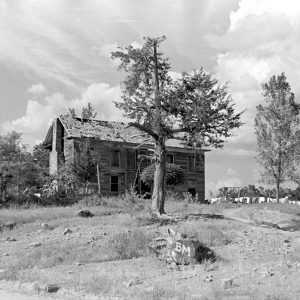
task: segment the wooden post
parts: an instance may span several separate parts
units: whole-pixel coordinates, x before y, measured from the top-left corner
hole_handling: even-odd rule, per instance
[[[97,174],[98,188],[98,194],[101,195],[101,190],[100,179],[99,166],[97,163]]]

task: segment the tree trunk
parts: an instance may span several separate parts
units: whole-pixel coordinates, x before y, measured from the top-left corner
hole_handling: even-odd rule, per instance
[[[154,184],[152,196],[151,215],[156,216],[160,216],[161,214],[165,214],[164,205],[165,201],[166,183],[165,173],[166,167],[166,150],[164,141],[161,141],[156,143],[156,155],[154,179]]]
[[[5,186],[2,190],[1,188],[1,199],[2,203],[5,203],[6,201],[6,188]]]
[[[155,157],[155,163],[154,184],[152,197],[151,214],[153,216],[159,216],[165,214],[164,205],[165,202],[166,184],[165,174],[166,170],[166,153],[165,140],[162,123],[162,111],[160,94],[159,77],[158,71],[157,52],[157,44],[155,41],[153,45],[154,59],[154,74],[155,96],[155,105],[154,120],[155,128],[158,138],[156,141]]]
[[[276,183],[276,202],[279,203],[279,197],[280,183],[278,180]]]

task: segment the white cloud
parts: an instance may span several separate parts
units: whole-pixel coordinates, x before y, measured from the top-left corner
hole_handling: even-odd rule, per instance
[[[43,101],[28,100],[25,115],[17,119],[2,124],[1,129],[6,132],[14,130],[18,132],[22,132],[24,143],[32,145],[35,140],[44,138],[49,127],[54,117],[68,112],[68,108],[73,107],[77,112],[81,113],[81,108],[85,106],[90,102],[98,114],[96,119],[107,120],[123,121],[126,119],[122,117],[122,112],[115,107],[113,101],[120,101],[120,90],[119,86],[113,87],[104,83],[95,83],[90,85],[89,85],[79,98],[67,100],[63,94],[57,93],[45,97]]]
[[[229,168],[227,169],[225,174],[229,176],[234,176],[238,175],[238,173],[235,169],[231,168]]]
[[[138,42],[134,41],[131,43],[131,46],[135,47],[133,48],[141,49],[142,48],[142,44]]]
[[[267,81],[273,75],[285,72],[298,101],[299,102],[300,60],[300,2],[291,0],[284,1],[278,0],[241,0],[238,9],[232,12],[230,16],[230,23],[227,31],[222,36],[208,35],[206,40],[220,52],[217,56],[215,74],[221,82],[229,82],[230,90],[238,112],[247,109],[241,118],[245,124],[235,132],[236,136],[230,138],[229,141],[232,146],[227,151],[239,156],[255,156],[254,147],[256,140],[254,129],[254,120],[256,113],[256,106],[264,102],[262,94],[261,84]]]
[[[109,59],[111,58],[111,52],[119,50],[118,49],[118,44],[116,43],[111,43],[113,44],[108,44],[104,45],[99,48],[100,50],[100,54]]]
[[[34,84],[30,87],[27,89],[27,93],[28,93],[35,95],[40,95],[48,91],[47,90],[47,89],[44,84],[40,82],[41,83]]]
[[[173,71],[169,71],[168,74],[173,80],[176,80],[182,78],[182,73],[177,72]]]
[[[247,150],[242,148],[238,149],[231,148],[226,150],[226,154],[228,154],[234,156],[243,156],[248,157],[246,156],[254,157],[255,155],[255,151],[253,150]]]
[[[217,190],[218,189],[224,187],[238,187],[242,185],[242,181],[239,178],[235,177],[231,177],[233,178],[222,179],[224,180],[219,180],[216,185]]]
[[[292,22],[297,22],[298,24],[299,20],[297,20],[300,9],[300,5],[299,1],[295,0],[284,0],[286,1],[278,0],[241,0],[239,5],[239,9],[236,11],[231,13],[230,18],[230,26],[229,30],[233,31],[244,25],[244,20],[249,16],[255,15],[260,16],[264,15],[266,13],[277,16],[286,15],[290,18]]]
[[[99,17],[101,20],[101,11],[106,11],[105,5],[95,11],[91,2],[73,4],[58,0],[45,1],[41,4],[30,0],[25,0],[20,2],[6,3],[0,11],[1,26],[0,29],[1,43],[0,52],[0,63],[8,66],[24,73],[28,76],[50,80],[60,83],[73,90],[80,92],[82,88],[91,82],[91,78],[98,78],[103,62],[97,52],[93,51],[94,48],[99,48],[105,43],[102,38],[102,30],[99,26]]]

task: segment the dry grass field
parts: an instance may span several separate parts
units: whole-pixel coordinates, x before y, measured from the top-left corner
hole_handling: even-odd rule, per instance
[[[149,203],[128,203],[123,199],[119,201],[106,199],[104,203],[84,202],[71,207],[58,207],[22,209],[4,209],[0,211],[0,290],[32,296],[32,299],[44,299],[46,286],[57,284],[60,288],[57,292],[46,295],[48,299],[217,299],[300,299],[300,207],[292,205],[266,204],[240,205],[226,204],[206,205],[192,204],[168,201],[166,209],[170,214],[179,215],[219,213],[224,215],[224,219],[192,218],[167,226],[162,226],[157,222],[152,222],[149,216]],[[184,266],[171,266],[158,259],[148,248],[149,242],[161,232],[165,232],[169,228],[196,237],[214,251],[217,257],[214,261],[206,260],[200,264]],[[75,215],[76,211],[83,208],[89,209],[95,216],[86,219]],[[287,231],[271,226],[275,223]]]

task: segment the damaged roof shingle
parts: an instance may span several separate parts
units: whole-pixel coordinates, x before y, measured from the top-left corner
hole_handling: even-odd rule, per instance
[[[80,138],[85,137],[98,139],[104,141],[117,142],[121,142],[133,144],[153,146],[155,141],[147,134],[132,126],[128,126],[127,123],[111,121],[106,121],[90,119],[84,119],[77,117],[73,117],[69,115],[62,115],[58,118],[62,124],[65,130],[65,138]],[[166,147],[184,148],[191,151],[194,148],[185,146],[180,140],[176,139],[170,139],[166,141]],[[46,147],[50,146],[52,142],[52,125],[49,130],[46,138],[43,144]]]
[[[134,143],[139,144],[144,142],[145,138],[149,139],[149,136],[144,134],[139,130],[134,127],[128,127],[128,124],[120,122],[109,121],[105,121],[89,119],[82,119],[77,117],[73,117],[69,115],[61,115],[59,118],[66,131],[66,138],[74,138],[89,137],[105,141],[120,142]],[[150,144],[154,143],[150,140]]]

